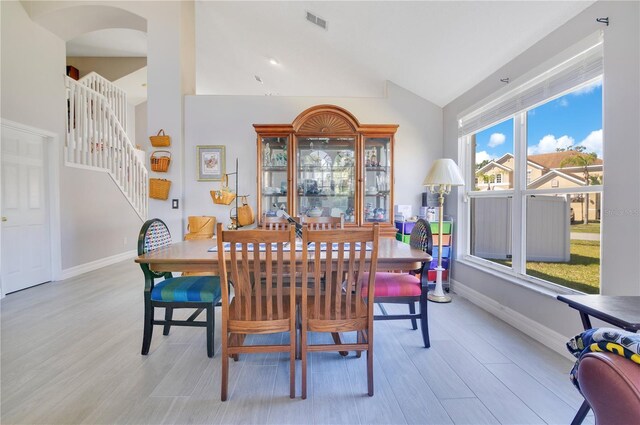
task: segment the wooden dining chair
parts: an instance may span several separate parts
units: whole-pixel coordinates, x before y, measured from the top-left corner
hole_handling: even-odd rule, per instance
[[[307,225],[310,230],[317,230],[340,229],[344,229],[344,216],[342,213],[339,217],[316,217],[300,216],[299,220],[302,225]]]
[[[290,297],[285,287],[285,276],[290,277],[289,265],[296,265],[295,230],[291,228],[286,230],[264,230],[224,231],[220,223],[217,230],[218,262],[222,279],[222,362],[221,401],[227,400],[228,390],[229,356],[236,356],[241,353],[274,352],[290,352],[290,397],[295,398],[295,296]],[[258,345],[244,345],[245,337],[251,334],[272,334],[275,333],[289,333],[289,340],[288,344]],[[231,298],[229,285],[233,285],[233,298]],[[229,244],[228,252],[224,250],[225,243]]]
[[[377,224],[368,229],[330,230],[311,230],[307,227],[303,227],[302,261],[301,312],[302,399],[307,397],[307,352],[330,351],[367,351],[367,379],[369,396],[373,396],[373,299],[364,299],[360,296],[363,286],[367,286],[370,292],[373,290],[374,280],[377,264],[379,229]],[[357,332],[357,343],[318,344],[314,345],[308,344],[308,332],[336,333],[341,332]],[[367,251],[367,243],[371,247],[371,251]],[[367,272],[369,279],[362,278]]]
[[[189,276],[173,277],[172,272],[156,272],[150,269],[149,264],[141,263],[141,267],[145,277],[144,302],[144,324],[142,354],[147,355],[149,351],[154,325],[164,325],[163,334],[168,336],[171,326],[185,326],[206,327],[207,354],[210,358],[214,356],[214,329],[215,321],[214,306],[220,301],[221,295],[220,280],[219,276]],[[138,255],[142,255],[171,244],[171,236],[169,230],[163,221],[157,218],[149,220],[143,224],[138,239]],[[187,320],[173,320],[173,310],[178,308],[196,308],[195,312]],[[155,308],[165,308],[165,320],[155,320],[154,315]],[[206,309],[206,321],[196,321],[197,316]],[[156,284],[154,280],[164,278]]]
[[[280,230],[287,229],[289,225],[288,219],[282,217],[272,216],[268,216],[265,214],[263,214],[261,222],[261,228],[269,230]]]
[[[403,320],[410,319],[414,330],[417,330],[417,319],[419,319],[425,348],[430,347],[428,324],[427,305],[428,283],[427,272],[429,263],[424,262],[419,270],[399,273],[381,272],[376,273],[375,282],[374,302],[378,305],[382,313],[374,316],[375,320]],[[430,223],[420,218],[416,223],[410,235],[410,246],[424,251],[431,255],[433,246],[433,240]],[[384,303],[408,304],[410,314],[388,314],[384,307]],[[368,288],[363,287],[362,297],[367,297]],[[415,302],[419,303],[420,312],[416,315]]]

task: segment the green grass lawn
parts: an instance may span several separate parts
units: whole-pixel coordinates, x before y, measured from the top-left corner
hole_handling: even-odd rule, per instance
[[[594,241],[572,240],[570,248],[570,261],[567,263],[543,262],[527,262],[527,274],[542,279],[570,288],[590,294],[599,294],[600,265],[600,241]],[[511,266],[511,261],[497,260],[491,260],[504,265]]]
[[[586,225],[579,223],[571,224],[570,228],[570,232],[583,233],[591,233],[600,234],[600,222],[591,222]]]

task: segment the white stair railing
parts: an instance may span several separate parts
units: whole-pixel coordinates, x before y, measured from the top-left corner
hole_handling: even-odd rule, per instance
[[[148,174],[145,164],[136,154],[136,150],[117,118],[107,98],[87,86],[65,76],[68,107],[67,137],[65,148],[65,161],[66,165],[82,168],[105,171],[110,175],[142,220],[146,220],[148,208],[147,178]]]
[[[78,82],[85,85],[103,96],[107,99],[120,123],[125,132],[127,131],[127,101],[126,92],[95,72],[91,72],[79,79]]]

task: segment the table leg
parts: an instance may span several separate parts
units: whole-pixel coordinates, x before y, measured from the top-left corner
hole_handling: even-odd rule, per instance
[[[590,407],[586,400],[582,403],[582,404],[571,423],[571,425],[578,425],[582,424],[583,421],[587,415],[590,409]]]
[[[580,407],[573,420],[570,425],[580,425],[588,413],[590,409],[589,403],[585,400]],[[582,324],[585,331],[592,328],[589,316],[584,311],[579,311]]]
[[[589,316],[584,312],[580,311],[580,315],[584,330],[587,330],[592,328],[592,327]]]
[[[340,334],[336,332],[331,333],[333,340],[336,345],[340,345],[341,343]],[[339,351],[339,354],[344,357],[348,355],[348,352],[346,351]]]

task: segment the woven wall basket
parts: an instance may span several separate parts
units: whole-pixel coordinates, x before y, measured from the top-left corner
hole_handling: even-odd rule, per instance
[[[161,150],[153,152],[150,158],[151,170],[157,172],[167,172],[171,161],[171,152],[164,150]]]
[[[166,135],[163,129],[161,129],[156,136],[150,136],[149,138],[152,145],[152,146],[157,147],[166,147],[170,146],[171,142],[170,141],[170,136]]]
[[[171,184],[171,180],[163,179],[149,178],[149,197],[155,199],[166,200],[169,196],[169,192]]]

